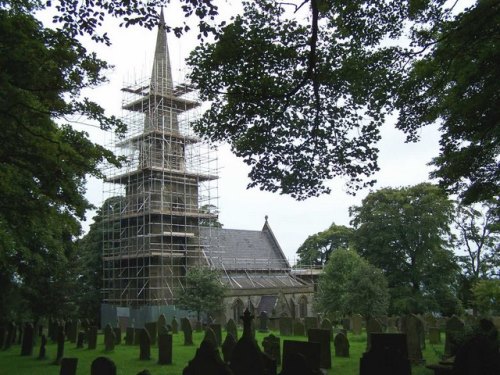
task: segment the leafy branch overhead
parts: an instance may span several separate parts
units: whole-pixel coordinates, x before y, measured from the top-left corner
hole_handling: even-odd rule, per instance
[[[484,81],[490,88],[488,92],[498,92],[498,81],[494,67],[489,64],[498,53],[498,44],[492,42],[500,31],[492,27],[498,20],[498,2],[482,1],[457,16],[441,0],[425,1],[390,1],[386,0],[330,1],[315,0],[284,2],[273,0],[258,0],[244,3],[244,11],[217,35],[217,43],[202,43],[191,55],[188,62],[192,69],[190,78],[199,89],[203,100],[210,101],[211,106],[196,126],[196,130],[211,141],[220,142],[228,141],[234,153],[251,166],[249,186],[290,195],[299,200],[331,191],[324,183],[335,176],[346,177],[350,193],[373,184],[375,172],[379,169],[377,161],[377,143],[380,139],[380,128],[389,112],[400,110],[397,127],[408,133],[408,141],[416,141],[419,127],[442,119],[442,153],[433,163],[437,168],[434,173],[448,189],[455,191],[470,183],[482,195],[472,194],[471,199],[484,199],[484,189],[477,185],[485,181],[491,192],[498,186],[498,168],[493,169],[498,153],[498,132],[493,130],[499,114],[487,112],[484,107],[492,108],[499,95],[486,100],[485,104],[463,110],[460,103],[468,97],[456,98],[456,91]],[[448,47],[448,41],[456,42],[459,36],[466,36],[460,45],[467,45],[467,34],[472,22],[485,12],[490,14],[485,23],[476,22],[471,35],[475,43],[458,56],[454,47]],[[458,155],[462,144],[486,133],[490,136],[486,142],[489,146],[483,153]],[[465,76],[462,82],[456,76],[477,60],[473,54],[477,50],[484,61],[485,72],[477,71],[477,77]],[[473,117],[476,107],[488,117],[483,128],[478,129]],[[445,59],[456,69],[450,74],[441,74]],[[465,159],[477,166],[478,182],[468,166],[463,164]],[[483,28],[488,31],[486,36],[475,38]],[[451,97],[458,99],[453,107],[448,104]]]

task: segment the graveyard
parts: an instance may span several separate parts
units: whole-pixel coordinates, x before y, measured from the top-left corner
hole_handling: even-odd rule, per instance
[[[23,330],[19,329],[19,325],[1,330],[3,346],[0,352],[0,374],[51,374],[78,375],[89,374],[93,361],[99,357],[105,357],[114,362],[118,375],[135,375],[146,369],[152,374],[180,375],[194,357],[202,342],[210,341],[216,345],[221,358],[229,363],[228,347],[236,348],[236,335],[240,344],[247,337],[254,337],[260,351],[265,353],[268,358],[278,359],[275,374],[280,373],[282,364],[293,350],[299,352],[320,367],[323,374],[360,375],[360,363],[369,360],[367,352],[378,355],[374,347],[381,338],[386,342],[395,341],[407,355],[405,360],[413,375],[430,375],[435,373],[425,365],[438,363],[446,352],[455,350],[447,340],[465,327],[464,322],[455,317],[445,321],[432,321],[413,316],[402,319],[385,318],[368,320],[367,324],[353,317],[349,322],[344,321],[341,325],[333,325],[326,319],[320,324],[318,320],[297,321],[287,318],[266,322],[256,321],[246,333],[230,319],[225,328],[218,323],[205,328],[194,329],[183,319],[178,330],[173,330],[171,324],[167,325],[162,315],[158,322],[152,322],[147,329],[122,329],[108,326],[98,332],[94,327],[80,328],[77,335],[73,325],[67,322],[65,329],[54,331],[54,326],[35,329],[30,325],[25,325]],[[246,349],[238,355],[244,357],[252,350]],[[371,363],[371,371],[363,374],[376,374]],[[399,333],[401,328],[405,329],[406,335]],[[33,346],[28,344],[33,338]],[[232,371],[236,375],[242,372]],[[145,331],[153,333],[145,335]],[[61,349],[60,341],[64,343]]]

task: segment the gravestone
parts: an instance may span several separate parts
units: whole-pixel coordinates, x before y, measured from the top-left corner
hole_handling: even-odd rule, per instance
[[[351,318],[352,328],[352,330],[353,334],[358,335],[360,335],[362,331],[362,327],[363,317],[359,314],[353,314]]]
[[[445,334],[445,343],[444,356],[449,357],[454,356],[458,348],[459,343],[464,336],[465,328],[464,322],[457,317],[458,316],[453,315],[446,323]]]
[[[6,350],[10,348],[13,343],[13,342],[15,339],[16,332],[17,328],[14,322],[10,322],[7,327],[7,333],[4,346],[4,350]]]
[[[264,353],[268,355],[271,358],[277,362],[275,363],[279,366],[281,363],[281,361],[280,338],[275,336],[271,333],[270,335],[264,338],[262,342],[262,346],[264,350]]]
[[[367,339],[367,352],[369,352],[371,348],[371,335],[374,333],[383,333],[383,326],[379,320],[375,318],[371,317],[367,321],[366,325]]]
[[[91,375],[116,375],[117,373],[117,369],[115,363],[110,359],[106,357],[98,357],[92,362],[91,367]]]
[[[114,350],[115,344],[115,335],[112,328],[110,324],[105,325],[104,334],[104,342],[105,348],[104,350],[108,352]]]
[[[76,375],[78,360],[78,358],[61,358],[61,363],[59,375]]]
[[[237,342],[236,340],[230,332],[227,332],[226,337],[222,345],[221,350],[222,348],[223,359],[225,363],[229,363],[233,350]]]
[[[229,319],[226,325],[226,329],[227,333],[232,335],[235,340],[238,340],[238,335],[237,328],[236,324],[233,319]]]
[[[280,317],[279,320],[279,326],[280,336],[292,336],[293,334],[293,326],[292,328],[293,323],[293,319],[289,317]]]
[[[422,347],[421,341],[423,330],[423,326],[422,322],[419,317],[413,314],[402,317],[401,324],[402,332],[406,334],[408,357],[411,363],[416,364],[423,364]]]
[[[330,333],[330,339],[333,343],[333,329],[331,321],[327,318],[326,318],[322,320],[319,328],[326,330],[328,330]]]
[[[62,359],[64,355],[64,350],[65,336],[64,325],[60,325],[58,326],[57,335],[57,341],[56,339],[57,345],[57,351],[56,358],[54,362],[54,364],[60,365]]]
[[[175,334],[179,333],[178,332],[178,327],[179,325],[177,320],[174,316],[171,323],[172,331],[172,333]]]
[[[135,329],[131,327],[127,327],[126,331],[125,342],[126,345],[133,345],[134,343],[134,339]]]
[[[436,327],[429,327],[428,332],[429,340],[430,344],[440,344],[441,342],[440,328]]]
[[[182,318],[181,321],[181,328],[183,332],[184,336],[184,344],[185,346],[189,346],[193,345],[193,339],[191,322],[186,318]]]
[[[388,374],[407,375],[411,375],[411,365],[408,356],[406,340],[406,335],[401,333],[377,333],[373,332],[371,336],[371,344],[370,351],[364,353],[360,361],[360,366],[359,375]]]
[[[158,364],[172,364],[172,335],[163,331],[158,337]]]
[[[151,343],[151,345],[155,345],[156,344],[157,330],[157,323],[155,322],[148,322],[150,323],[145,323],[144,327],[148,332],[150,337]]]
[[[121,328],[119,327],[114,327],[113,330],[115,337],[115,345],[117,345],[121,344],[122,339],[122,335]]]
[[[87,337],[88,335],[88,349],[91,350],[95,350],[97,346],[97,342],[98,330],[97,326],[96,326],[93,325],[88,328]]]
[[[144,328],[145,329],[141,329],[139,339],[140,352],[140,356],[139,359],[142,360],[150,360],[151,354],[150,356],[151,346],[151,337],[148,329]],[[156,329],[156,322],[155,324],[155,331]]]
[[[294,370],[302,370],[304,374],[311,373],[319,373],[320,355],[320,344],[315,342],[309,342],[290,340],[284,340],[283,345],[283,370],[281,374],[301,374],[298,372],[294,372]],[[305,363],[301,364],[297,357],[304,359]]]
[[[46,349],[47,339],[45,335],[42,335],[41,338],[40,342],[40,346],[38,358],[39,359],[41,360],[46,359]]]
[[[190,361],[183,371],[182,375],[233,375],[232,371],[229,368],[222,360],[216,347],[210,341],[202,341],[201,345],[196,351],[195,357]]]
[[[305,317],[304,320],[305,331],[308,332],[309,329],[317,329],[318,327],[318,318],[314,317]]]
[[[157,321],[157,330],[159,327],[163,327],[167,325],[167,321],[165,316],[164,314],[160,314]]]
[[[259,316],[259,332],[264,333],[265,333],[269,332],[268,323],[268,316],[266,312],[264,311],[262,311]]]
[[[315,342],[320,344],[320,368],[325,369],[331,369],[331,358],[330,331],[321,329],[308,329],[308,342]]]
[[[340,332],[335,335],[334,341],[335,353],[336,358],[337,357],[342,357],[346,358],[350,356],[349,351],[350,345],[346,335],[344,333]]]
[[[86,335],[84,331],[79,331],[79,332],[77,336],[77,344],[76,348],[83,348],[84,346]]]
[[[218,347],[217,343],[217,339],[215,334],[213,330],[209,327],[208,326],[205,330],[205,333],[203,341],[207,341],[209,342],[216,348]]]
[[[222,329],[221,324],[217,324],[213,323],[214,324],[210,324],[209,326],[213,331],[215,335],[217,348],[218,347],[222,344]]]
[[[30,356],[33,354],[34,334],[34,329],[32,324],[30,323],[26,323],[24,328],[24,332],[22,340],[21,352],[21,356]]]
[[[293,324],[293,334],[296,336],[306,336],[306,333],[305,328],[303,323],[298,320],[295,320]]]

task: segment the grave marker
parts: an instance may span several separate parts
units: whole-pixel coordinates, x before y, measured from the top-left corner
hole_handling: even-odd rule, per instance
[[[61,358],[61,363],[59,375],[76,375],[77,366],[78,362],[78,358]]]
[[[235,340],[235,341],[238,340],[238,335],[237,328],[236,324],[233,319],[229,319],[226,325],[226,329],[227,333],[231,334]]]
[[[112,328],[110,324],[105,325],[104,334],[104,339],[105,351],[113,351],[115,346],[115,335]]]
[[[292,326],[293,322],[292,318],[288,317],[279,317],[279,322],[280,336],[292,336],[293,334],[293,328]]]
[[[34,329],[32,324],[30,323],[26,323],[24,329],[24,334],[22,339],[21,356],[32,356],[33,352],[34,334]]]
[[[264,353],[274,360],[275,360],[277,365],[281,365],[280,338],[275,336],[271,333],[270,335],[264,338],[262,342],[262,346],[264,349]]]
[[[346,358],[350,356],[349,351],[350,345],[346,335],[344,333],[340,332],[335,335],[334,341],[335,353],[336,358],[337,357],[342,357]]]
[[[325,369],[331,369],[331,354],[330,335],[330,331],[321,329],[308,329],[308,342],[315,342],[320,344],[320,368]]]
[[[87,335],[88,335],[88,349],[91,350],[95,350],[97,346],[97,342],[98,330],[97,326],[93,326],[93,325],[89,327]]]
[[[92,362],[91,367],[91,375],[116,375],[117,371],[115,363],[110,359],[106,357],[98,357]]]
[[[184,336],[184,344],[185,346],[189,346],[193,345],[193,341],[192,330],[191,322],[186,318],[182,318],[181,321],[181,328],[183,332]]]
[[[170,333],[162,332],[158,337],[158,364],[172,364],[172,336]]]
[[[142,360],[150,360],[151,354],[150,356],[151,344],[151,337],[148,329],[144,328],[145,329],[141,329],[140,334],[139,341],[140,351],[140,355],[139,359]],[[155,325],[155,331],[156,329],[156,323]]]
[[[226,337],[222,345],[221,350],[222,348],[223,359],[225,363],[229,363],[234,348],[237,342],[236,340],[230,332],[227,332]]]

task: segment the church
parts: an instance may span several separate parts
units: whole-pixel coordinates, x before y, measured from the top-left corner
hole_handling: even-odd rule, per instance
[[[151,75],[143,80],[139,79],[123,88],[123,119],[128,129],[126,137],[114,140],[115,153],[127,159],[120,168],[109,166],[105,171],[105,196],[115,202],[104,216],[103,263],[103,296],[101,324],[121,322],[128,325],[132,321],[138,328],[148,321],[154,321],[162,313],[169,317],[186,316],[187,312],[175,308],[176,295],[183,292],[186,275],[192,267],[209,267],[219,271],[221,282],[229,288],[224,303],[224,312],[218,319],[225,322],[228,318],[238,318],[247,307],[256,314],[264,311],[273,316],[305,317],[312,314],[313,284],[294,275],[266,217],[262,230],[225,229],[207,225],[217,219],[217,214],[206,207],[214,207],[213,198],[217,196],[217,165],[213,148],[201,141],[190,127],[201,104],[196,100],[194,88],[185,83],[175,84],[172,78],[172,71],[162,11],[157,36]]]

